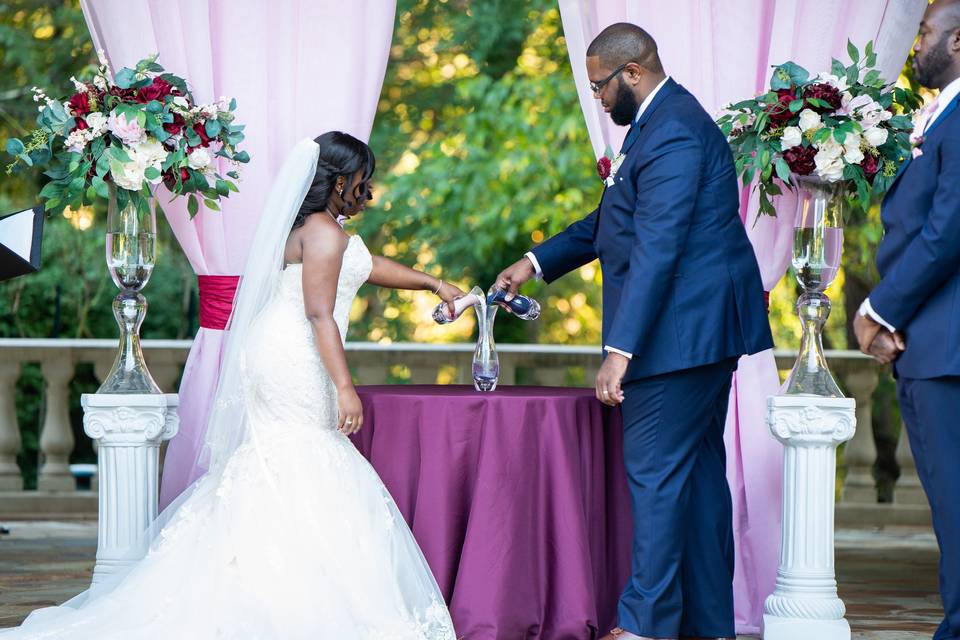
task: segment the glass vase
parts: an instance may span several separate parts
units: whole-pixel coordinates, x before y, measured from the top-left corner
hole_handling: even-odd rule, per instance
[[[478,339],[472,362],[472,374],[476,391],[491,392],[496,389],[499,378],[499,361],[493,336],[493,327],[498,306],[494,304],[488,305],[482,295],[480,301],[475,307],[477,312],[478,330]]]
[[[115,284],[120,290],[113,303],[113,311],[120,330],[118,352],[113,365],[98,391],[105,394],[160,394],[161,390],[147,369],[141,348],[139,332],[147,311],[147,302],[141,291],[149,281],[156,261],[156,216],[152,200],[148,201],[147,206],[139,209],[128,201],[122,207],[118,200],[116,187],[110,184],[106,239],[106,259],[108,269]]]
[[[830,312],[831,301],[824,291],[834,280],[840,266],[843,243],[843,228],[845,200],[844,182],[828,182],[809,176],[795,178],[795,185],[798,196],[795,215],[792,263],[796,278],[803,290],[795,306],[802,326],[801,342],[798,356],[785,385],[784,395],[844,397],[827,365],[822,346],[822,331]]]

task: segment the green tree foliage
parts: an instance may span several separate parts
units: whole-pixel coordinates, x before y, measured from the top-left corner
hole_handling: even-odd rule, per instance
[[[551,0],[525,2],[400,1],[393,50],[371,143],[379,158],[377,205],[361,220],[361,231],[371,244],[402,261],[421,264],[461,284],[488,287],[502,268],[521,257],[531,246],[591,211],[602,192],[571,72],[556,3]],[[524,291],[544,299],[545,314],[539,323],[521,323],[508,318],[498,324],[498,337],[514,341],[595,342],[599,340],[599,272],[590,267],[545,291],[541,285],[529,285]],[[369,305],[353,335],[404,340],[426,319],[412,296],[384,294]],[[384,308],[402,311],[391,319]]]

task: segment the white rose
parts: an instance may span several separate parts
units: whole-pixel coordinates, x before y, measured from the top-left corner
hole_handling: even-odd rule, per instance
[[[89,127],[94,137],[102,135],[107,129],[108,118],[102,113],[98,112],[94,112],[89,114],[84,118]]]
[[[828,73],[820,73],[817,78],[817,82],[824,83],[832,86],[842,92],[846,90],[848,86],[845,76],[841,77]]]
[[[846,162],[852,164],[859,164],[864,160],[864,155],[859,146],[857,147],[844,148],[846,149],[843,157]]]
[[[802,133],[799,127],[790,126],[784,129],[781,141],[781,149],[785,150],[802,144]]]
[[[862,142],[862,137],[857,133],[850,133],[846,135],[844,142],[844,158],[848,163],[855,164],[859,164],[864,158],[861,148]]]
[[[818,155],[822,153],[825,157],[836,158],[840,158],[845,151],[844,146],[837,142],[831,133],[830,137],[824,141],[816,145],[818,151]]]
[[[885,128],[879,127],[871,127],[864,131],[863,136],[867,143],[874,147],[878,147],[884,144],[888,138],[888,132]]]
[[[212,159],[208,151],[204,148],[201,147],[196,149],[188,155],[188,164],[191,169],[198,170],[203,170],[211,164]]]
[[[819,129],[822,125],[820,115],[809,109],[805,109],[800,112],[799,127],[804,134],[809,131]]]
[[[145,141],[136,147],[135,152],[137,157],[141,159],[144,165],[155,165],[162,164],[166,159],[168,155],[168,151],[164,147],[156,138],[148,137]]]
[[[861,117],[860,122],[864,129],[874,127],[880,123],[882,118],[882,110],[871,110],[867,111],[865,110],[860,112]]]
[[[827,153],[822,148],[815,156],[815,170],[818,176],[828,181],[833,182],[841,180],[843,175],[844,163],[841,156]],[[841,149],[843,148],[839,145],[835,145]]]
[[[118,187],[132,191],[137,191],[142,188],[144,180],[144,172],[146,167],[135,158],[130,162],[112,166],[111,174],[115,183]]]

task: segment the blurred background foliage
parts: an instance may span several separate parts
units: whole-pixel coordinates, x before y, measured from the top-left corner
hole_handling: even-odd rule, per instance
[[[378,156],[375,201],[354,225],[373,250],[441,276],[466,288],[477,285],[486,290],[498,272],[535,244],[591,211],[602,192],[571,72],[556,0],[398,0],[396,29],[371,144]],[[114,338],[117,330],[109,304],[116,292],[103,265],[103,209],[68,212],[47,222],[41,273],[0,284],[0,337]],[[29,87],[39,86],[52,95],[67,95],[71,78],[96,61],[78,0],[0,0],[0,139],[23,134],[37,114]],[[524,291],[542,301],[542,320],[525,324],[502,315],[496,329],[498,341],[598,345],[600,334],[600,272],[595,262],[549,287],[533,282]],[[437,327],[428,317],[436,299],[428,293],[391,292],[364,287],[352,312],[351,340],[441,342],[472,341],[475,324],[471,313],[452,325]],[[847,322],[877,279],[873,256],[882,233],[877,206],[866,212],[853,212],[846,234],[843,270],[829,293],[835,302],[825,336],[825,348],[854,348],[855,344]],[[166,225],[160,225],[159,264],[146,291],[151,308],[141,334],[146,338],[188,338],[196,329],[196,286],[193,274]],[[800,327],[792,306],[799,290],[789,272],[772,294],[770,318],[778,348],[796,348]],[[43,381],[34,365],[26,365],[19,386],[18,412],[27,450],[35,452]],[[36,172],[4,177],[0,185],[0,213],[33,206],[43,178]],[[887,376],[877,396],[877,422],[890,425],[887,434],[877,431],[881,456],[895,442],[899,424]],[[91,372],[82,370],[73,384],[75,394],[96,387]],[[912,83],[908,64],[901,82]]]

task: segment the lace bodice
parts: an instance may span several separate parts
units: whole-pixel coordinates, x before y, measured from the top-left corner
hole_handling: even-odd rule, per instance
[[[336,392],[323,364],[316,346],[312,326],[305,315],[301,264],[291,264],[283,271],[277,293],[255,321],[244,355],[244,398],[253,423],[269,429],[269,425],[318,425],[324,428],[334,428],[336,418]],[[350,237],[344,253],[337,289],[334,317],[341,334],[341,340],[345,340],[353,301],[360,287],[367,279],[372,269],[372,258],[361,238],[355,235]]]

